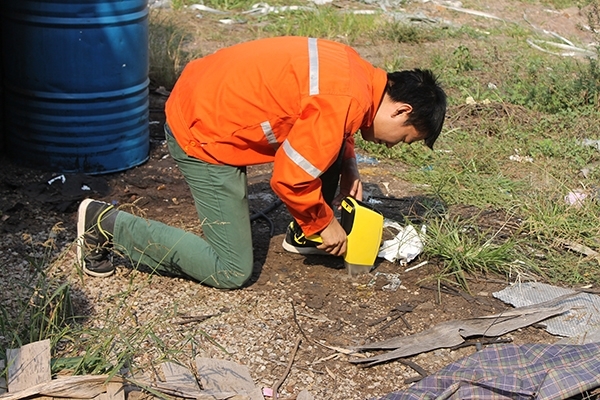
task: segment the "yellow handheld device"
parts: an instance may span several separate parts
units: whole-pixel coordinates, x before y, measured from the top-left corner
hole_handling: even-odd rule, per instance
[[[344,256],[345,265],[348,273],[352,275],[362,273],[368,273],[374,265],[381,243],[383,231],[384,218],[381,212],[374,209],[368,205],[351,197],[345,197],[341,203],[341,224],[348,236],[347,241],[347,250]]]
[[[344,258],[346,269],[350,275],[364,273],[368,273],[374,265],[381,243],[383,228],[384,218],[382,214],[368,205],[351,197],[345,197],[341,203],[341,224],[347,235],[347,248]],[[322,238],[318,235],[312,235],[306,239],[316,242],[322,243]]]

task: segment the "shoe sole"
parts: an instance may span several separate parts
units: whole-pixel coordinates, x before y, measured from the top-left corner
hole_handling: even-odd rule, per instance
[[[80,203],[78,210],[77,233],[77,259],[82,268],[83,271],[88,275],[96,277],[106,277],[111,275],[115,272],[114,270],[106,272],[101,273],[90,270],[86,268],[85,258],[83,253],[83,249],[85,245],[84,242],[86,211],[89,204],[95,200],[92,199],[86,199]]]
[[[297,247],[290,244],[284,239],[282,246],[285,250],[291,253],[299,254],[304,255],[316,255],[331,256],[331,254],[323,250],[319,249],[315,247]]]

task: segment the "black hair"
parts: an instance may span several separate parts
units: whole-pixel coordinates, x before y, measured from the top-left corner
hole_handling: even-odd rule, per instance
[[[412,106],[412,110],[406,123],[413,126],[417,131],[425,136],[425,143],[428,147],[433,149],[433,145],[437,139],[441,131],[446,113],[446,95],[434,74],[430,70],[414,69],[410,70],[392,72],[387,74],[388,82],[387,80],[386,92],[394,102],[401,102],[406,103]]]

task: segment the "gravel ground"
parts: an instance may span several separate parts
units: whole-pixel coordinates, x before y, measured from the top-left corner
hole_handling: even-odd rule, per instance
[[[47,184],[56,174],[27,169],[9,162],[6,154],[0,156],[0,305],[8,314],[0,315],[4,322],[34,297],[30,289],[41,273],[69,282],[76,314],[84,316],[83,325],[104,332],[118,333],[114,340],[116,350],[129,343],[134,356],[131,371],[151,379],[161,378],[157,366],[165,360],[175,360],[193,369],[193,360],[198,356],[222,358],[246,365],[258,387],[273,387],[283,376],[289,362],[293,367],[278,391],[283,398],[294,398],[302,390],[307,390],[317,399],[371,399],[404,388],[419,374],[404,361],[413,362],[429,374],[475,351],[474,346],[434,350],[413,357],[367,368],[348,363],[357,356],[338,351],[358,344],[417,333],[444,321],[496,313],[508,308],[490,295],[506,286],[507,282],[479,277],[471,282],[471,297],[459,291],[439,293],[431,288],[437,271],[435,261],[407,273],[398,265],[382,261],[375,271],[398,274],[403,285],[395,291],[382,290],[388,281],[374,273],[350,278],[343,269],[341,260],[324,257],[305,258],[283,252],[280,245],[290,216],[282,206],[269,214],[272,225],[260,219],[253,223],[256,273],[249,285],[241,290],[227,291],[212,289],[186,279],[152,275],[123,261],[114,276],[102,279],[83,276],[75,266],[73,253],[77,204],[88,195],[121,205],[135,203],[150,218],[199,232],[197,217],[184,181],[169,157],[161,137],[160,122],[165,121],[160,109],[161,99],[153,96],[151,119],[160,123],[151,126],[151,158],[145,165],[120,173],[97,177],[67,176],[67,184]],[[422,190],[399,179],[403,166],[381,163],[360,165],[368,193],[391,200],[381,204],[386,217],[402,221],[405,216],[417,220],[423,200]],[[573,8],[559,13],[531,4],[515,7],[512,1],[474,2],[469,7],[571,38],[588,34],[580,30],[585,18]],[[406,12],[424,11],[426,15],[468,25],[483,33],[493,21],[464,13],[456,13],[430,2],[410,2]],[[415,57],[440,43],[419,45],[363,46],[358,50],[374,62],[389,60],[391,54]],[[263,209],[274,199],[268,185],[269,167],[249,170],[251,205],[255,211]],[[552,343],[558,339],[530,326],[506,335],[516,343]],[[393,309],[401,304],[413,308],[404,315],[406,322],[394,318]],[[489,213],[484,221],[488,227],[500,225],[505,218]],[[213,27],[207,19],[194,19],[207,38]],[[220,41],[195,42],[200,48],[219,48]],[[340,6],[366,7],[351,1],[339,1]],[[7,346],[7,332],[0,332],[0,345]],[[243,28],[233,26],[230,33],[243,36]],[[475,213],[479,211],[460,207],[454,213]],[[80,191],[82,181],[92,188],[91,192]]]
[[[174,360],[193,369],[196,356],[227,359],[246,366],[258,387],[272,387],[281,380],[289,362],[293,366],[279,390],[280,397],[291,398],[306,389],[317,399],[363,399],[374,398],[407,387],[408,382],[419,376],[416,370],[398,361],[367,368],[351,364],[349,360],[374,353],[349,355],[340,350],[356,345],[419,332],[443,321],[496,313],[508,307],[491,297],[491,293],[504,287],[504,283],[482,280],[472,282],[473,297],[459,293],[440,293],[429,289],[434,281],[422,281],[437,271],[434,262],[405,274],[399,265],[382,260],[372,274],[350,277],[343,268],[342,260],[330,257],[304,257],[284,252],[280,246],[290,216],[282,206],[269,214],[275,233],[270,237],[270,225],[263,220],[253,222],[256,271],[249,285],[241,290],[216,290],[186,279],[152,275],[142,268],[136,269],[122,259],[115,275],[107,278],[95,278],[82,275],[75,264],[74,250],[77,197],[63,188],[49,189],[47,182],[52,175],[20,168],[1,159],[4,169],[13,173],[4,177],[1,194],[3,201],[2,225],[0,298],[6,309],[18,309],[12,305],[29,297],[28,288],[38,272],[36,265],[44,266],[46,273],[71,284],[71,295],[77,315],[85,315],[84,326],[102,332],[95,339],[114,334],[115,352],[129,344],[134,355],[131,371],[150,379],[161,379],[158,366],[164,360]],[[155,140],[149,163],[132,170],[90,181],[98,198],[125,204],[137,199],[149,217],[186,228],[197,227],[197,218],[182,178],[167,156],[163,142]],[[393,165],[382,163],[361,167],[368,189],[374,193],[382,181],[392,197],[403,192],[406,196],[381,205],[385,214],[409,215],[417,210],[418,190],[395,177]],[[409,358],[428,374],[475,351],[473,345],[455,350],[439,349]],[[251,207],[256,210],[265,208],[272,199],[268,186],[269,168],[263,167],[249,170]],[[555,341],[541,329],[527,328],[510,335],[516,343]],[[384,290],[387,280],[376,272],[398,274],[403,284],[395,291]],[[394,317],[393,308],[400,305],[412,307],[404,316],[406,322]]]

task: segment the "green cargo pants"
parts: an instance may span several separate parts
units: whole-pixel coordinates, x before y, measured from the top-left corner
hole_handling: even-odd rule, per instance
[[[132,260],[135,266],[141,264],[162,272],[168,272],[187,276],[207,285],[218,288],[239,288],[251,277],[253,264],[253,254],[250,219],[247,192],[246,168],[223,165],[210,164],[185,154],[165,125],[166,138],[170,153],[177,164],[191,190],[202,226],[205,238],[159,222],[146,219],[124,212],[119,212],[116,217],[113,242],[116,249]],[[328,204],[333,200],[338,184],[343,152],[343,147],[337,161],[321,177],[324,197]]]
[[[157,270],[186,275],[207,285],[219,288],[238,288],[248,280],[252,273],[253,255],[250,220],[247,196],[247,181],[245,168],[210,164],[186,155],[171,134],[167,132],[166,137],[171,155],[176,162],[191,190],[202,226],[205,238],[159,222],[145,219],[123,212],[119,212],[115,221],[114,240],[115,248],[121,251],[136,264],[143,264]]]

